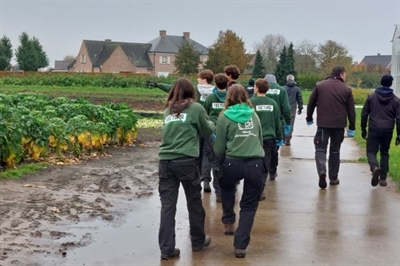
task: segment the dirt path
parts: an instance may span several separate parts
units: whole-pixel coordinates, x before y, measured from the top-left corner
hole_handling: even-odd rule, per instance
[[[68,166],[51,166],[35,174],[27,176],[19,180],[0,180],[0,265],[32,265],[31,257],[39,254],[45,256],[66,256],[69,249],[88,245],[93,241],[92,236],[93,228],[88,228],[78,235],[70,229],[72,224],[84,223],[101,220],[116,224],[121,222],[129,209],[130,201],[151,195],[157,186],[158,170],[157,153],[159,142],[147,142],[146,145],[121,148],[106,148],[106,156],[82,162],[78,165]]]

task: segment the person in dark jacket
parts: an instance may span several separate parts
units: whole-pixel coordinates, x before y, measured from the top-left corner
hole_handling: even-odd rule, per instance
[[[303,106],[303,100],[301,91],[296,82],[294,76],[290,74],[290,75],[287,76],[287,82],[285,86],[288,96],[291,111],[291,115],[290,130],[288,134],[284,136],[285,146],[290,146],[291,145],[291,141],[294,128],[294,124],[296,115],[296,110],[297,108],[297,113],[299,116],[302,112]]]
[[[326,177],[326,166],[327,148],[329,141],[329,173],[330,185],[339,185],[338,175],[340,164],[340,152],[341,144],[344,139],[344,131],[347,126],[347,118],[349,122],[347,133],[347,137],[354,137],[355,131],[355,104],[351,88],[347,87],[344,82],[346,77],[346,69],[341,66],[337,66],[332,69],[331,76],[327,77],[324,81],[318,83],[310,96],[307,108],[307,115],[306,120],[308,125],[313,125],[313,112],[317,106],[317,131],[314,138],[315,150],[315,157],[317,170],[319,177],[319,187],[324,190],[327,186]]]
[[[389,151],[395,123],[396,123],[397,132],[396,145],[400,144],[400,99],[393,94],[393,90],[390,88],[394,78],[390,75],[384,75],[381,79],[381,86],[376,89],[374,93],[370,94],[364,104],[361,116],[361,125],[362,137],[367,140],[366,150],[368,161],[372,174],[371,185],[377,187],[378,183],[382,186],[386,186],[387,184],[386,178],[389,171]],[[380,152],[380,163],[378,162],[377,157],[378,149]],[[368,128],[368,135],[367,132],[367,126]]]

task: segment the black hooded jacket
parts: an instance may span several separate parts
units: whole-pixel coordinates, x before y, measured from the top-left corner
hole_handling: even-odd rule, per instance
[[[361,130],[366,132],[367,124],[369,129],[386,131],[384,130],[393,130],[395,123],[397,128],[397,135],[400,135],[400,99],[393,94],[393,90],[388,87],[380,87],[375,90],[375,92],[369,95],[363,107],[361,117]]]

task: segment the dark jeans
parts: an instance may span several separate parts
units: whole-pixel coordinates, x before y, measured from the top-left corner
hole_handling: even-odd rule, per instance
[[[159,246],[162,254],[168,255],[174,253],[175,243],[175,223],[176,207],[180,183],[182,184],[186,196],[187,206],[189,216],[190,232],[192,247],[199,247],[203,245],[205,237],[204,229],[205,217],[205,211],[202,204],[201,193],[201,189],[198,166],[198,160],[195,158],[184,158],[176,160],[162,160],[159,164],[159,191],[161,202],[161,218],[159,232]]]
[[[372,172],[376,166],[381,169],[381,174],[380,178],[385,180],[389,171],[389,152],[391,140],[392,138],[393,130],[391,129],[372,130],[370,129],[368,133],[367,142],[367,156],[369,165]],[[379,150],[381,159],[379,164],[377,157],[378,150]]]
[[[276,149],[275,140],[271,139],[272,140],[263,140],[263,147],[265,154],[264,159],[266,168],[266,173],[268,173],[268,169],[271,163],[271,159]],[[267,174],[265,174],[263,178],[263,181],[261,193],[264,191],[266,181],[267,177]]]
[[[250,240],[250,234],[253,224],[255,215],[257,210],[262,187],[263,177],[265,174],[264,158],[253,158],[255,159],[241,160],[225,159],[225,160],[222,166],[222,174],[220,181],[222,204],[223,213],[221,219],[224,224],[235,223],[236,219],[236,215],[234,210],[235,202],[235,197],[237,182],[244,179],[244,183],[242,197],[240,201],[240,217],[237,229],[235,233],[234,242],[234,248],[246,249]]]
[[[344,128],[326,128],[318,127],[316,134],[314,138],[315,150],[315,157],[318,175],[320,175],[323,173],[327,174],[326,167],[326,163],[327,147],[329,143],[329,159],[328,164],[329,172],[328,172],[330,180],[335,180],[338,178],[338,174],[340,165],[340,152],[341,144],[344,139]]]
[[[201,180],[210,181],[211,181],[211,164],[209,161],[208,156],[209,158],[209,153],[212,152],[212,148],[211,144],[212,142],[210,138],[202,138],[200,147],[201,151],[199,160],[200,164],[200,168]]]

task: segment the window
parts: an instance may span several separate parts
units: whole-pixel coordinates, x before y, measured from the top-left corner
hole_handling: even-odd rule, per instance
[[[160,64],[170,64],[170,57],[168,56],[160,56]]]
[[[81,59],[80,62],[84,64],[86,63],[86,55],[81,55]]]

